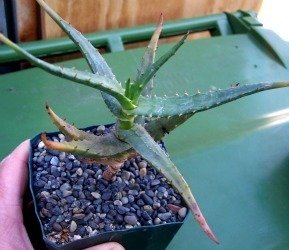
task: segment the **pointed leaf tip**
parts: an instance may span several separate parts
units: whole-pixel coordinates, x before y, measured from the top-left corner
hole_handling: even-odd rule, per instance
[[[45,105],[45,109],[48,111],[50,108],[48,102],[46,100]]]
[[[185,180],[176,167],[172,162],[169,157],[147,132],[141,125],[135,124],[130,130],[126,130],[118,129],[118,135],[122,138],[133,147],[136,152],[138,153],[156,169],[165,176],[168,181],[180,193],[187,205],[189,207],[198,223],[209,238],[213,240],[214,242],[219,243],[218,239],[216,237],[213,233],[206,221],[198,206],[196,201],[188,185]]]
[[[188,205],[190,206],[190,207],[193,212],[193,214],[195,218],[208,237],[215,242],[215,243],[220,244],[220,242],[216,236],[215,236],[213,232],[210,228],[206,221],[206,220],[203,215],[196,201],[194,201]]]

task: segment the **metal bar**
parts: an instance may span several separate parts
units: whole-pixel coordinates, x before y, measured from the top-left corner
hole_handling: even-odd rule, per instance
[[[227,16],[224,14],[215,14],[207,16],[188,19],[183,19],[175,21],[171,21],[166,23],[163,28],[162,37],[166,37],[183,34],[188,31],[193,32],[216,29],[220,23],[228,24]],[[119,37],[123,44],[136,42],[140,41],[149,40],[155,28],[155,25],[147,25],[131,28],[126,28],[100,32],[92,33],[85,35],[95,47],[108,47],[111,37]],[[44,56],[62,54],[76,51],[78,49],[71,40],[67,38],[58,38],[60,39],[55,39],[21,43],[20,46],[32,54],[39,57]],[[0,63],[5,63],[15,61],[23,59],[5,45],[0,45]],[[232,14],[239,18],[245,15],[241,12],[236,12]],[[249,14],[254,17],[254,12]]]

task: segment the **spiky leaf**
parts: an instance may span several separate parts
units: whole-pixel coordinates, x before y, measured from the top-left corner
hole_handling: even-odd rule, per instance
[[[139,90],[138,94],[140,94],[146,86],[146,85],[152,78],[161,67],[162,66],[171,58],[184,43],[189,33],[185,34],[182,39],[167,52],[154,63],[148,67],[146,69],[142,75],[138,78],[136,82],[139,87],[140,90]]]
[[[53,65],[37,58],[32,55],[24,50],[4,36],[0,33],[0,40],[25,58],[33,64],[54,75],[76,82],[103,91],[116,98],[120,102],[123,107],[130,109],[135,107],[129,99],[124,96],[124,90],[120,84],[116,84],[110,79],[104,76],[100,75],[68,68]]]
[[[155,57],[155,53],[157,48],[158,41],[161,33],[163,22],[163,15],[161,14],[159,21],[155,30],[148,45],[144,55],[142,59],[141,65],[137,71],[138,73],[135,80],[136,83],[141,82],[142,77],[149,68],[153,65]],[[152,78],[143,90],[141,94],[144,96],[151,96],[152,91],[153,87],[153,78]]]
[[[41,137],[41,138],[44,143],[48,148],[74,154],[93,161],[104,164],[110,164],[113,162],[121,162],[125,161],[128,157],[134,153],[130,145],[119,140],[113,133],[109,133],[105,135],[98,136],[91,134],[89,138],[81,139],[73,139],[69,141],[62,142],[58,142],[52,141],[47,138],[44,132]]]
[[[135,150],[155,168],[166,177],[169,182],[175,187],[182,196],[186,203],[193,213],[196,219],[202,228],[205,232],[211,239],[217,243],[219,242],[208,225],[198,206],[198,205],[188,185],[168,156],[162,149],[153,139],[141,125],[135,124],[131,129],[127,130],[118,129],[117,132],[119,136],[132,146]]]
[[[186,114],[181,116],[177,115],[178,116],[165,117],[153,118],[149,119],[149,121],[145,123],[145,128],[152,137],[157,141],[161,140],[167,134],[168,134],[179,126],[192,116],[192,114]]]
[[[199,93],[195,95],[191,96],[186,95],[182,96],[164,97],[153,97],[151,98],[141,97],[139,101],[138,107],[134,109],[126,112],[132,116],[133,115],[153,117],[158,117],[181,116],[187,114],[192,114],[210,109],[224,104],[238,99],[243,97],[263,91],[279,88],[285,87],[289,87],[289,82],[274,82],[272,83],[266,83],[250,84],[241,86],[231,87],[227,89],[213,91],[205,93]]]
[[[104,59],[98,51],[81,33],[64,20],[52,9],[42,0],[36,0],[41,6],[50,16],[54,20],[79,48],[87,62],[93,72],[106,77],[110,79],[112,84],[119,84],[111,70]],[[124,116],[121,106],[115,98],[104,92],[102,92],[103,99],[110,110],[114,115],[122,119]]]
[[[51,119],[54,124],[58,127],[59,131],[63,133],[65,136],[67,141],[75,140],[79,140],[88,139],[93,136],[91,133],[88,133],[82,130],[77,129],[76,127],[68,123],[61,118],[46,104],[46,108],[47,112]]]

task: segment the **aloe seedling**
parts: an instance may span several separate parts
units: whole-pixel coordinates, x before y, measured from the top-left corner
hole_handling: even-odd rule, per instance
[[[61,18],[42,0],[36,0],[52,18],[67,34],[79,48],[91,69],[92,73],[52,65],[37,58],[25,51],[2,35],[0,35],[0,40],[9,46],[32,63],[46,71],[57,76],[100,90],[107,106],[116,118],[116,126],[107,134],[98,136],[78,129],[57,116],[48,105],[46,107],[49,115],[54,123],[66,137],[67,142],[58,142],[50,141],[43,132],[41,138],[47,147],[75,154],[80,156],[108,166],[104,174],[104,178],[111,179],[122,165],[124,161],[139,154],[155,168],[162,173],[181,195],[205,233],[215,242],[219,242],[206,222],[188,185],[176,167],[167,154],[158,143],[167,134],[189,119],[193,114],[213,108],[235,100],[245,96],[266,90],[289,86],[289,82],[262,83],[236,86],[225,89],[196,94],[170,97],[152,97],[153,77],[157,72],[178,50],[185,41],[187,33],[181,40],[159,59],[155,61],[155,53],[162,26],[162,16],[145,52],[140,66],[134,79],[128,79],[123,85],[116,79],[108,65],[99,53],[82,34]]]

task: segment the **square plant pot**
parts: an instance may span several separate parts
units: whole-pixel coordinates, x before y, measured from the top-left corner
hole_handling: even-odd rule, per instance
[[[187,214],[187,208],[180,195],[166,182],[165,178],[154,169],[149,166],[139,157],[126,161],[113,181],[108,182],[101,177],[103,166],[79,160],[70,154],[46,149],[41,141],[40,134],[30,140],[31,144],[29,163],[29,185],[34,204],[34,211],[39,229],[47,249],[75,250],[82,249],[106,242],[118,242],[127,249],[165,249],[181,226]],[[114,125],[110,124],[103,126],[94,126],[83,129],[99,135],[108,132]],[[51,139],[64,140],[63,135],[58,132],[46,134]],[[146,166],[146,175],[139,175],[140,168]]]

